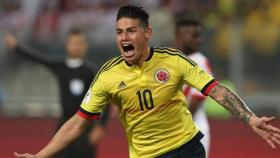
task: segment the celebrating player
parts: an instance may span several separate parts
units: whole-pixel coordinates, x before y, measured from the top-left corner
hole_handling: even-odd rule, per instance
[[[276,143],[280,145],[280,130],[269,123],[275,118],[259,117],[249,110],[243,101],[229,89],[221,85],[205,72],[194,62],[177,50],[169,48],[149,47],[148,42],[153,32],[148,23],[148,19],[149,15],[141,7],[131,6],[122,6],[118,11],[116,23],[116,37],[117,45],[121,55],[106,62],[94,79],[82,103],[79,111],[70,120],[66,122],[49,143],[40,151],[36,155],[28,154],[21,154],[15,153],[16,157],[23,158],[44,158],[51,157],[64,148],[81,134],[90,122],[90,120],[99,118],[100,113],[110,101],[119,106],[120,116],[127,135],[129,148],[129,154],[131,158],[149,158],[153,157],[166,158],[176,157],[177,158],[205,158],[205,152],[204,148],[200,141],[203,136],[201,132],[195,127],[190,113],[187,108],[185,97],[182,92],[182,86],[186,84],[197,89],[207,96],[208,95],[225,107],[234,115],[239,118],[252,128],[252,130],[262,137],[274,148]]]

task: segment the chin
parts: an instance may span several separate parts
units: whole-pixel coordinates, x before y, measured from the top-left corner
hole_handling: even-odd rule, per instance
[[[129,63],[130,64],[135,64],[136,62],[137,61],[133,58],[125,58],[125,61]]]
[[[129,63],[134,63],[134,60],[129,58],[125,58],[125,61]]]

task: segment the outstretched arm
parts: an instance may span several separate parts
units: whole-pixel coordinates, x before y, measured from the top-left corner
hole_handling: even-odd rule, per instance
[[[39,152],[35,155],[27,154],[29,153],[21,154],[15,153],[15,156],[18,158],[48,158],[52,157],[61,150],[68,146],[70,143],[80,136],[90,123],[90,121],[76,114],[77,115],[75,115],[65,123],[55,135],[49,143]]]
[[[47,55],[44,54],[46,53],[43,53],[33,48],[26,45],[22,44],[19,43],[17,38],[12,34],[11,33],[7,33],[4,38],[4,43],[7,48],[12,49],[21,54],[35,61],[43,64],[47,66],[50,66],[53,62],[54,64],[55,60],[51,58]]]
[[[265,140],[272,148],[276,148],[275,144],[276,144],[280,145],[280,129],[279,129],[275,127],[270,124],[275,118],[273,117],[267,118],[269,117],[257,117],[246,105],[238,96],[229,89],[222,85],[218,84],[210,91],[209,96],[223,106],[235,116],[242,120],[246,124],[250,125],[254,132],[255,132]]]

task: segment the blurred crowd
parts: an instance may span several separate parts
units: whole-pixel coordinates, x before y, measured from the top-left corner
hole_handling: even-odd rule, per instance
[[[262,53],[271,54],[276,53],[276,48],[279,41],[279,35],[280,15],[278,12],[280,8],[280,2],[277,0],[257,0],[253,1],[247,0],[152,0],[154,1],[146,0],[139,1],[133,0],[73,0],[69,1],[65,0],[43,0],[39,1],[29,0],[24,1],[16,0],[0,0],[0,26],[1,30],[8,31],[24,36],[27,40],[33,40],[38,42],[45,43],[58,39],[61,40],[69,30],[74,27],[80,27],[88,33],[90,38],[98,43],[102,43],[105,41],[114,42],[114,26],[116,12],[119,6],[125,4],[137,4],[142,6],[150,12],[151,18],[151,23],[156,33],[155,37],[159,43],[163,43],[172,41],[172,28],[174,21],[178,18],[187,16],[201,19],[207,28],[215,30],[214,44],[216,51],[222,54],[228,52],[230,36],[227,32],[231,29],[233,23],[240,22],[242,26],[242,32],[244,36],[244,40],[254,47],[258,52]],[[166,31],[165,35],[160,34],[163,30]]]
[[[54,39],[61,39],[70,28],[75,27],[81,28],[88,32],[92,38],[102,41],[114,41],[110,38],[107,38],[106,34],[114,33],[113,26],[115,21],[116,11],[120,5],[131,3],[141,5],[150,11],[152,27],[155,24],[155,28],[171,30],[174,20],[180,17],[185,16],[196,17],[202,19],[207,28],[214,28],[218,30],[217,37],[218,46],[224,53],[229,44],[219,44],[220,42],[229,43],[225,33],[230,29],[230,23],[237,21],[242,21],[243,25],[244,37],[248,42],[257,47],[257,50],[267,53],[272,53],[279,40],[279,34],[280,16],[278,13],[280,6],[279,0],[259,0],[253,1],[245,0],[155,0],[151,1],[145,0],[141,1],[131,0],[74,0],[70,1],[64,0],[44,0],[38,1],[28,0],[24,1],[16,0],[0,0],[0,24],[1,30],[11,31],[18,34],[25,34],[29,38],[38,40],[42,42],[52,41]],[[162,39],[168,41],[169,39]]]
[[[173,46],[173,26],[177,18],[188,17],[200,19],[203,23],[205,27],[205,41],[202,50],[213,64],[214,70],[218,77],[220,74],[226,74],[221,78],[230,76],[229,67],[235,66],[229,64],[236,45],[236,41],[240,42],[238,50],[241,50],[242,63],[243,67],[241,74],[245,76],[243,80],[244,85],[241,90],[247,93],[265,90],[270,90],[279,92],[280,82],[279,62],[280,56],[280,16],[279,12],[280,8],[280,0],[168,0],[70,0],[23,0],[0,0],[0,40],[7,31],[13,33],[23,41],[54,55],[62,55],[63,41],[68,31],[73,28],[79,28],[85,31],[91,43],[91,51],[89,54],[99,65],[110,57],[118,54],[115,44],[115,22],[117,9],[124,4],[132,4],[141,5],[149,11],[150,15],[150,21],[153,31],[152,45],[169,46]],[[7,74],[7,55],[3,53],[5,49],[1,41],[0,46],[0,71]],[[4,96],[1,90],[1,76],[0,79],[0,105],[1,103],[1,96]]]

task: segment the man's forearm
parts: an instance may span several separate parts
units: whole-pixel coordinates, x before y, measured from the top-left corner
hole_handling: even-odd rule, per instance
[[[218,84],[213,88],[209,94],[210,98],[211,97],[220,104],[222,105],[235,116],[237,117],[247,124],[249,124],[251,116],[255,116],[255,115],[240,98],[228,88],[222,85]]]
[[[46,147],[36,154],[39,158],[48,158],[52,157],[61,150],[68,146],[68,145],[82,134],[82,133],[90,123],[90,122],[81,117],[77,115],[74,115],[71,119],[66,122],[55,135]]]
[[[51,58],[49,57],[51,56],[45,55],[45,53],[39,51],[27,45],[19,43],[19,44],[16,45],[15,50],[17,52],[33,60],[34,61],[47,65],[51,64],[51,63],[55,62],[55,60]]]

